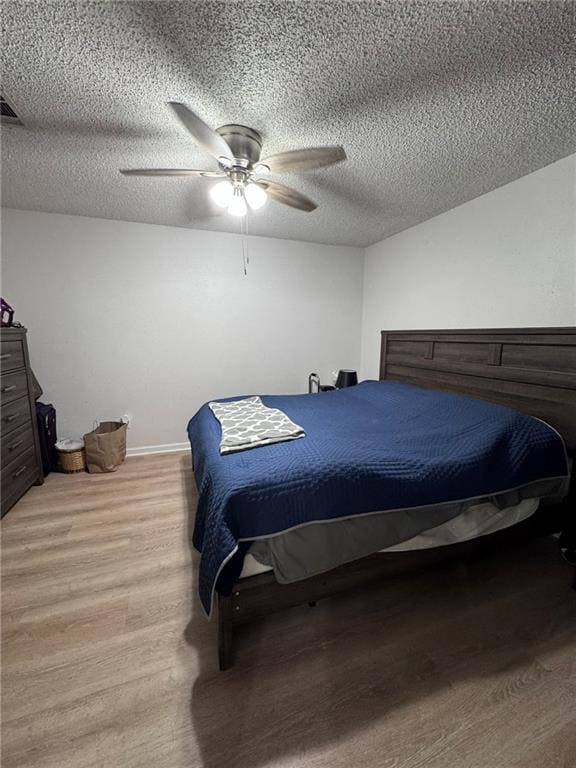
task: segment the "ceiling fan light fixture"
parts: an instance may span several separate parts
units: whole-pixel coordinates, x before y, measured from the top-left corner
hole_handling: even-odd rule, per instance
[[[237,217],[241,217],[245,216],[247,212],[247,208],[242,187],[238,186],[233,188],[233,195],[228,206],[227,210],[229,214]]]
[[[257,210],[263,207],[267,201],[268,197],[265,190],[257,184],[251,182],[245,185],[244,193],[246,201],[252,210]]]
[[[223,181],[219,182],[210,189],[210,195],[215,204],[222,208],[228,208],[232,200],[234,189],[232,184],[228,179]]]

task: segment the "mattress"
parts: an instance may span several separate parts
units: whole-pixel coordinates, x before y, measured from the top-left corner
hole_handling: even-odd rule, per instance
[[[502,509],[489,501],[471,506],[459,515],[435,527],[425,531],[407,540],[382,550],[383,553],[419,550],[445,546],[470,540],[502,530],[525,520],[534,514],[539,505],[539,498],[525,499],[514,505]],[[257,574],[273,571],[272,567],[258,561],[250,552],[245,556],[240,578],[244,579]]]

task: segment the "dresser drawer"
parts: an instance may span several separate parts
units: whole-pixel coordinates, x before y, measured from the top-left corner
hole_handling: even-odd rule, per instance
[[[2,469],[1,476],[2,508],[5,509],[12,505],[16,499],[20,498],[39,476],[39,471],[34,450],[35,449],[31,449],[14,460]]]
[[[0,380],[0,392],[2,404],[11,402],[25,395],[28,396],[28,385],[27,374],[25,370],[21,370],[10,373],[2,373]]]
[[[24,397],[16,401],[7,403],[2,402],[0,413],[0,422],[2,433],[5,436],[25,424],[30,426],[31,422],[31,414],[28,396]]]
[[[19,340],[14,340],[12,341],[4,341],[1,346],[0,355],[0,363],[2,371],[6,372],[14,369],[23,368],[25,365],[24,352],[22,342]]]
[[[8,433],[9,434],[2,433],[1,444],[1,456],[2,466],[4,467],[24,453],[34,448],[34,433],[31,424],[27,423],[26,425]]]

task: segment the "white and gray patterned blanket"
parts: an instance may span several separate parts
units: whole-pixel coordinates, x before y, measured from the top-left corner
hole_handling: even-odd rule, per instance
[[[208,404],[214,415],[220,423],[222,431],[220,446],[220,453],[225,454],[285,441],[297,439],[305,436],[304,430],[289,419],[287,415],[278,409],[268,407],[263,404],[259,395],[238,401],[222,403],[213,401]]]

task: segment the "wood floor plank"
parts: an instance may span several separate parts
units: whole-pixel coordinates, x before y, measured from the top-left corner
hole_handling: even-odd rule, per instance
[[[2,521],[3,768],[207,768],[240,765],[252,768],[572,768],[576,762],[576,595],[570,588],[572,572],[559,558],[555,540],[549,539],[503,550],[474,561],[458,562],[351,594],[274,615],[238,630],[236,667],[224,674],[217,671],[215,623],[205,620],[195,591],[197,555],[191,551],[190,538],[196,498],[188,453],[130,458],[117,473],[106,475],[50,475],[44,486],[32,489]]]

